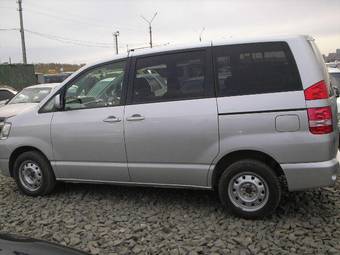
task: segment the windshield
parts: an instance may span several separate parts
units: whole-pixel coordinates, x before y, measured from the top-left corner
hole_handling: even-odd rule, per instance
[[[8,104],[28,103],[38,103],[40,102],[51,92],[51,88],[43,87],[41,88],[26,88],[24,89],[13,98]]]
[[[330,73],[330,77],[332,86],[336,86],[340,91],[340,72],[338,73]]]

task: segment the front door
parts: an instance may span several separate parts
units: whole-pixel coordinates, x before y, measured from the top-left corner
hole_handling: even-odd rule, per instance
[[[199,51],[172,53],[149,57],[137,58],[130,88],[128,102],[125,111],[125,133],[129,172],[133,182],[161,185],[193,186],[204,187],[208,185],[207,180],[209,168],[218,151],[218,121],[216,99],[213,95],[212,83],[208,76],[207,63],[208,58],[205,50]]]
[[[124,73],[126,61],[105,64],[84,72],[66,86],[64,96],[64,110],[55,112],[51,124],[51,133],[54,157],[54,163],[56,167],[57,178],[69,180],[111,181],[128,182],[129,178],[124,141],[123,122],[123,114],[124,106],[121,105],[121,95],[124,78]]]

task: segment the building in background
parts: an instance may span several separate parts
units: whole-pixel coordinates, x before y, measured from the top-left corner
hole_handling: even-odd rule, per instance
[[[326,62],[333,62],[337,61],[340,62],[340,49],[336,49],[336,52],[332,53],[329,53],[328,56],[324,56]]]

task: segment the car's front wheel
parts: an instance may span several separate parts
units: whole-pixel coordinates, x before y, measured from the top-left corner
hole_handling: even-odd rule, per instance
[[[280,202],[281,194],[281,187],[278,178],[272,169],[264,163],[256,160],[242,160],[232,164],[226,168],[221,177],[219,183],[219,194],[222,204],[234,214],[243,218],[254,219],[263,217],[274,212]]]
[[[18,156],[14,163],[13,168],[14,178],[19,188],[23,193],[28,195],[33,196],[45,195],[51,192],[55,186],[56,182],[54,174],[52,169],[48,161],[45,157],[38,152],[34,151],[27,151]]]

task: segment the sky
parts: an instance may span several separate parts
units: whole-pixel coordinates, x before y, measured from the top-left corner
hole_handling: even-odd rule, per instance
[[[22,0],[27,56],[28,63],[47,63],[52,62],[76,64],[81,63],[86,63],[110,57],[115,53],[113,32],[119,31],[119,52],[126,52],[130,48],[147,47],[149,42],[148,25],[140,16],[150,19],[157,11],[156,16],[152,24],[154,45],[175,44],[198,42],[201,33],[203,41],[211,41],[223,39],[273,35],[298,34],[308,34],[314,37],[322,53],[327,54],[340,47],[340,0],[199,0],[60,0]],[[7,61],[11,58],[12,63],[22,62],[21,43],[19,29],[19,17],[16,0],[0,0],[0,63]]]

